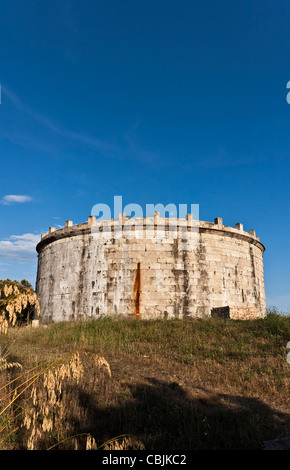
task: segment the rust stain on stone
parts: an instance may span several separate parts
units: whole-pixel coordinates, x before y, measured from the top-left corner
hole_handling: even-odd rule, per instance
[[[141,317],[140,309],[141,295],[141,272],[140,267],[141,263],[139,262],[138,262],[135,276],[134,289],[134,303],[135,309],[134,313],[135,317],[136,318],[140,319]]]

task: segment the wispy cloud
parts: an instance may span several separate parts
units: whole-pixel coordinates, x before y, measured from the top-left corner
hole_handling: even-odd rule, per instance
[[[11,119],[9,127],[2,127],[1,134],[15,143],[24,147],[53,153],[57,150],[72,144],[82,145],[87,148],[107,158],[123,160],[128,158],[145,164],[152,163],[160,159],[159,152],[147,149],[135,142],[134,138],[130,133],[134,131],[134,127],[129,134],[125,134],[117,139],[105,140],[83,132],[79,132],[66,129],[61,124],[54,122],[42,114],[36,111],[26,104],[13,92],[5,86],[2,86],[2,92],[17,111],[22,119],[19,120],[17,125],[11,126]],[[135,125],[139,126],[139,122]],[[13,122],[16,122],[14,118]]]
[[[41,124],[48,129],[58,133],[60,133],[60,130],[53,122],[42,115],[40,113],[36,112],[18,98],[18,96],[6,87],[2,85],[2,90],[3,94],[7,96],[10,101],[21,111],[29,115],[36,120]]]
[[[16,203],[23,203],[32,201],[34,199],[30,196],[26,195],[6,195],[2,198],[1,202],[2,204],[7,205],[13,204]]]
[[[41,113],[37,112],[20,100],[18,96],[6,87],[2,86],[3,93],[18,110],[28,116],[42,127],[51,132],[58,137],[86,145],[95,150],[105,153],[109,156],[114,154],[118,154],[118,148],[110,143],[93,136],[88,135],[84,133],[67,130],[60,125],[55,123]],[[25,129],[25,135],[23,139],[18,128],[17,130],[13,135],[17,142],[18,143],[29,143],[29,136],[27,136],[27,129]],[[36,145],[38,144],[35,140],[35,134],[30,142]],[[45,146],[40,143],[39,147]]]
[[[36,249],[36,244],[40,241],[41,237],[39,234],[26,233],[22,235],[11,235],[8,239],[0,240],[0,261],[27,262],[35,262],[37,258]]]

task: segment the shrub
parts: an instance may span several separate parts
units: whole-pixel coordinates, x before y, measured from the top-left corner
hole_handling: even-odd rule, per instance
[[[33,314],[35,309],[36,309],[39,314],[39,303],[36,294],[29,283],[24,280],[20,283],[16,281],[11,281],[9,279],[0,281],[0,333],[7,333],[9,325],[13,326],[29,321]]]

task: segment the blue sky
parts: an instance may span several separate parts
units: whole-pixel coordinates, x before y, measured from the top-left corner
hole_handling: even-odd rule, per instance
[[[67,219],[77,223],[85,222],[94,204],[103,203],[113,206],[114,195],[122,195],[124,204],[137,203],[145,209],[146,204],[199,204],[200,220],[213,221],[215,217],[222,217],[225,225],[243,222],[245,230],[255,229],[266,247],[264,258],[267,302],[282,310],[290,310],[289,184],[290,164],[290,105],[286,100],[290,78],[290,8],[288,0],[251,0],[169,1],[151,0],[61,1],[1,0],[0,5],[0,81],[1,85],[0,130],[1,181],[0,188],[0,278],[27,279],[34,284],[36,269],[35,245],[41,232],[47,232],[49,226],[62,227]]]

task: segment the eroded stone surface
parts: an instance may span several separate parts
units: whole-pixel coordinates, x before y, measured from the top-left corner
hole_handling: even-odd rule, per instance
[[[210,317],[213,309],[230,306],[230,318],[246,319],[264,316],[266,311],[263,265],[264,247],[253,231],[245,232],[241,223],[234,228],[222,225],[222,218],[215,219],[215,223],[199,221],[188,229],[188,220],[179,218],[173,231],[169,231],[168,220],[156,217],[128,220],[128,226],[125,218],[98,222],[92,216],[87,223],[74,226],[69,220],[63,230],[50,229],[48,234],[44,234],[37,248],[38,254],[37,293],[40,301],[41,317],[45,320],[59,321],[110,315],[133,316],[144,319],[155,318]]]

